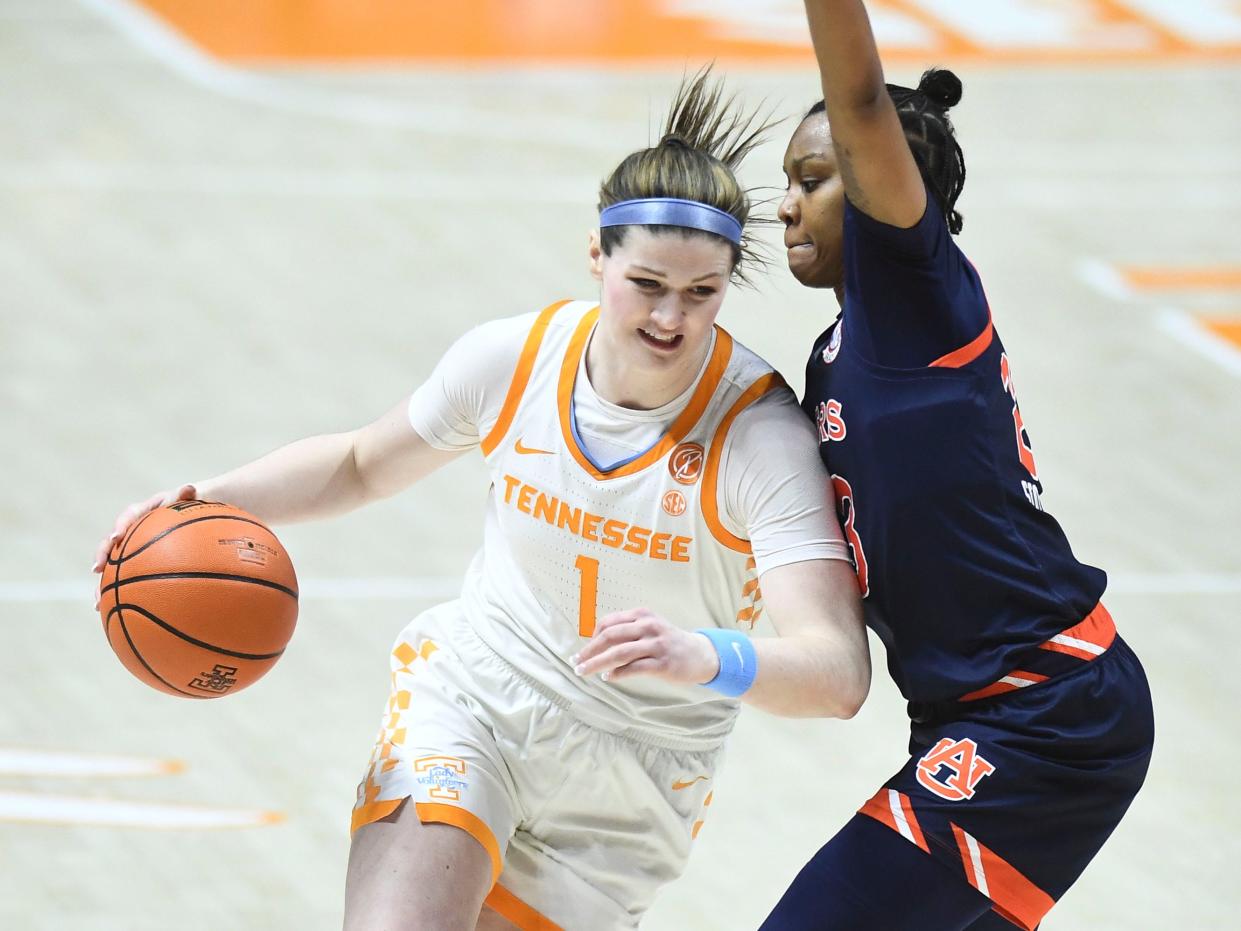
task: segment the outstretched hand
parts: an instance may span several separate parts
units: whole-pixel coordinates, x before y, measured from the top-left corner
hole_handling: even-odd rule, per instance
[[[701,684],[712,680],[718,672],[719,660],[713,645],[705,636],[679,628],[644,607],[606,615],[598,621],[593,637],[571,661],[580,676],[598,675],[607,682],[635,675],[651,675],[668,681]]]
[[[144,516],[157,508],[169,505],[178,501],[193,500],[197,495],[197,488],[191,484],[185,484],[174,490],[162,491],[141,502],[134,503],[125,508],[116,518],[112,532],[99,543],[92,564],[92,572],[101,573],[111,552],[115,546],[128,532],[131,527]],[[95,607],[98,608],[98,593]]]

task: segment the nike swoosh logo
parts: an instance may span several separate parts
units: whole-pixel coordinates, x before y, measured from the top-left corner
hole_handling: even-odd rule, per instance
[[[685,781],[678,780],[673,783],[672,786],[673,791],[680,791],[696,784],[697,782],[707,780],[708,776],[700,776],[691,780]]]
[[[514,448],[517,453],[521,455],[532,455],[536,454],[549,455],[553,455],[552,451],[528,447],[524,446],[520,438],[518,438],[515,443]]]
[[[742,672],[744,670],[744,659],[742,651],[738,643],[734,642],[731,645],[738,658]]]

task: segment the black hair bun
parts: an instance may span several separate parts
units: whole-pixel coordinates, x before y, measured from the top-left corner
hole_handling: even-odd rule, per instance
[[[959,78],[950,70],[933,68],[923,73],[918,85],[917,90],[922,93],[933,103],[945,110],[949,109],[959,103],[962,97],[963,85]]]

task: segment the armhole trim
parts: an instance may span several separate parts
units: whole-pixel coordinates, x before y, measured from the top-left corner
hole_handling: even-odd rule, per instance
[[[993,322],[989,314],[988,323],[980,335],[966,345],[931,362],[928,367],[955,368],[960,368],[972,362],[984,353],[991,343],[994,336],[994,329]]]
[[[760,377],[745,390],[721,420],[711,441],[704,472],[701,499],[701,505],[703,516],[712,535],[719,543],[737,552],[752,555],[751,542],[733,534],[725,528],[719,517],[718,492],[718,474],[727,433],[738,415],[751,404],[773,390],[787,386],[781,375],[774,371]]]
[[[562,300],[547,307],[538,316],[525,341],[497,421],[480,444],[483,455],[488,456],[495,450],[503,439],[512,423],[531,375],[538,352],[551,320],[557,312],[572,301]]]

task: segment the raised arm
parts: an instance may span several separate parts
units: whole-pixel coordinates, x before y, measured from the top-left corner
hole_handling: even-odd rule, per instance
[[[851,203],[868,216],[890,225],[905,228],[914,226],[924,215],[927,201],[926,190],[886,87],[881,62],[863,0],[804,0],[818,66],[832,138],[846,194]]]

